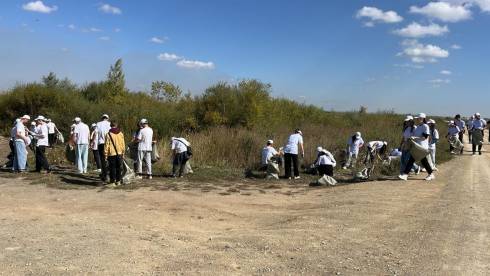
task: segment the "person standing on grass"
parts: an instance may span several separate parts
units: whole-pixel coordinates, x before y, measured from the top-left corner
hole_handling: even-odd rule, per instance
[[[56,133],[59,132],[55,124],[51,119],[47,119],[48,135],[49,146],[52,147],[56,144]]]
[[[107,181],[107,166],[105,154],[105,145],[106,141],[105,139],[108,133],[111,128],[111,124],[109,120],[109,116],[107,114],[103,114],[101,117],[101,121],[97,123],[98,139],[98,151],[100,156],[101,164],[101,171],[100,178],[103,182]]]
[[[360,148],[362,148],[364,144],[364,140],[362,139],[361,134],[360,132],[356,132],[354,135],[349,138],[348,143],[348,158],[347,162],[343,168],[344,170],[352,167],[356,168],[357,160]]]
[[[37,124],[35,131],[36,145],[35,155],[36,165],[35,171],[40,173],[42,169],[46,170],[48,173],[51,171],[50,166],[45,154],[46,148],[49,147],[48,128],[46,123],[46,119],[40,115],[35,120]]]
[[[286,144],[284,148],[285,168],[285,177],[289,179],[293,178],[292,177],[291,172],[291,165],[293,165],[294,175],[294,179],[300,179],[299,172],[299,159],[298,161],[299,150],[301,150],[301,155],[304,159],[304,149],[303,138],[301,130],[296,129],[294,133],[290,135]]]
[[[316,166],[320,176],[322,177],[325,175],[329,175],[327,176],[333,177],[334,166],[335,167],[336,166],[336,162],[334,157],[330,152],[325,149],[321,148],[323,147],[318,147],[317,149],[318,155],[317,159],[315,163]]]
[[[482,146],[484,135],[484,129],[486,128],[486,124],[485,120],[481,119],[481,117],[480,113],[476,113],[475,115],[475,119],[473,123],[472,132],[472,148],[473,156],[474,154],[475,156],[477,147],[478,147],[479,156],[480,155],[482,154]]]
[[[401,142],[400,147],[402,155],[400,161],[400,173],[401,175],[404,171],[406,166],[411,156],[409,151],[410,147],[409,139],[413,136],[414,133],[416,128],[413,116],[408,115],[405,119],[403,125],[402,141]],[[414,162],[412,169],[416,174],[420,174],[420,167],[416,164]]]
[[[273,157],[278,156],[279,156],[279,152],[273,147],[274,141],[272,140],[268,140],[266,146],[262,149],[261,156],[261,160],[262,170],[266,170],[269,163]]]
[[[439,133],[437,129],[436,128],[436,124],[435,120],[430,119],[428,122],[429,127],[430,131],[429,142],[429,152],[430,162],[434,171],[438,171],[437,167],[436,166],[436,144],[438,143],[439,137]]]
[[[455,145],[456,140],[459,140],[459,135],[460,131],[459,127],[455,125],[454,121],[450,120],[448,124],[448,132],[446,136],[447,140],[448,139],[450,146],[450,152],[451,154],[455,154],[454,149],[455,149],[454,145]]]
[[[471,130],[473,126],[474,119],[475,119],[474,115],[473,115],[471,116],[470,117],[468,121],[467,120],[466,126],[468,134],[468,139],[469,143],[472,143],[472,134]]]
[[[96,172],[101,172],[101,162],[100,155],[98,151],[98,135],[97,124],[93,123],[91,126],[92,131],[91,131],[90,135],[90,139],[89,144],[90,142],[90,148],[92,151],[94,159],[96,166]]]
[[[78,172],[82,174],[87,173],[88,159],[88,150],[90,138],[90,130],[88,126],[80,120],[82,119],[78,117],[74,118],[75,126],[73,136],[74,142],[76,146],[76,156]]]
[[[411,139],[423,148],[429,150],[429,145],[430,129],[427,124],[426,115],[425,113],[421,113],[415,118],[417,121],[417,127],[415,130]],[[429,162],[426,156],[421,161],[422,166],[424,167],[428,175],[425,179],[426,181],[430,181],[436,178],[434,174],[433,175],[433,170],[429,163]],[[406,181],[413,165],[415,161],[412,155],[409,160],[403,173],[399,175],[399,178]]]
[[[141,128],[138,133],[136,137],[136,141],[138,142],[138,151],[137,164],[138,168],[137,172],[138,174],[137,178],[142,179],[142,174],[143,162],[145,163],[146,169],[146,174],[148,179],[152,179],[152,165],[151,158],[153,142],[153,131],[151,127],[149,127],[147,119],[141,119],[140,124]]]
[[[464,145],[463,139],[466,127],[465,129],[465,124],[464,120],[461,119],[461,115],[459,114],[457,114],[454,119],[454,122],[456,126],[460,129],[460,132],[458,134],[458,138],[463,145]],[[461,148],[460,154],[462,154],[464,149],[464,148],[465,147]]]
[[[104,150],[104,160],[108,161],[109,167],[109,171],[110,183],[106,186],[111,187],[120,186],[122,179],[122,168],[123,160],[125,152],[125,146],[124,135],[118,127],[117,122],[111,122],[109,127],[111,127],[105,137]]]
[[[179,174],[178,175],[179,177],[183,177],[183,173],[187,162],[189,159],[187,152],[190,145],[190,144],[186,139],[182,137],[177,138],[172,136],[171,141],[171,147],[173,159],[172,177],[177,177],[177,169]]]
[[[18,119],[12,131],[12,138],[14,142],[15,153],[13,163],[13,169],[12,167],[13,172],[26,172],[27,156],[26,144],[30,144],[30,140],[26,134],[26,130],[25,126],[30,120],[30,115],[25,115]]]

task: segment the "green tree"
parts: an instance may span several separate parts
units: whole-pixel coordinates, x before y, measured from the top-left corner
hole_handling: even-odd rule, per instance
[[[126,94],[125,81],[125,76],[122,67],[122,59],[118,59],[114,65],[111,65],[109,72],[108,71],[107,82],[109,91],[109,95],[111,100],[120,100],[120,98]]]
[[[176,102],[180,99],[182,95],[182,91],[180,87],[170,82],[160,81],[154,81],[153,83],[152,81],[151,92],[151,96],[155,99],[159,101]]]
[[[51,72],[46,76],[43,76],[42,79],[43,84],[47,87],[49,88],[53,88],[57,86],[59,82],[60,82],[55,73]]]

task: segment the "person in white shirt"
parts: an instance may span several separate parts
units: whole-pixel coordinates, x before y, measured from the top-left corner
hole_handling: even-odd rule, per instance
[[[88,150],[90,139],[90,131],[89,126],[82,122],[81,118],[77,117],[74,119],[75,127],[73,133],[73,139],[76,146],[76,156],[78,172],[83,174],[87,173],[88,159]]]
[[[172,175],[173,177],[177,177],[177,169],[179,174],[178,175],[179,177],[183,177],[183,174],[186,164],[190,157],[187,152],[190,145],[190,144],[185,138],[181,137],[177,138],[178,137],[172,137],[171,140],[171,147],[173,158],[173,162]]]
[[[141,119],[140,124],[141,128],[135,138],[138,143],[138,149],[137,168],[138,178],[142,178],[142,174],[143,162],[145,163],[146,167],[146,174],[149,179],[152,179],[152,167],[151,158],[153,142],[153,131],[151,127],[149,127],[147,119]]]
[[[285,177],[291,180],[291,165],[293,165],[294,175],[295,180],[300,178],[299,173],[299,165],[298,154],[301,149],[301,155],[304,159],[304,151],[303,138],[301,130],[296,129],[294,133],[290,135],[286,144],[284,148],[285,168]]]
[[[262,149],[261,156],[261,162],[263,169],[266,169],[268,165],[272,158],[279,155],[279,152],[274,148],[273,143],[274,143],[273,140],[268,140],[266,146]]]
[[[437,129],[436,128],[436,124],[435,120],[431,119],[428,122],[429,127],[430,131],[429,142],[429,157],[430,157],[429,161],[434,171],[438,170],[436,166],[436,144],[438,143],[439,139],[439,133]]]
[[[467,133],[468,131],[468,137],[469,143],[472,143],[472,133],[471,129],[472,130],[474,118],[475,118],[473,114],[471,117],[470,115],[470,117],[466,123]]]
[[[55,124],[51,119],[47,119],[48,135],[49,146],[52,147],[56,144],[56,133],[59,132]]]
[[[408,115],[405,119],[403,124],[403,128],[402,139],[400,145],[400,147],[402,154],[400,161],[400,174],[403,174],[404,171],[407,163],[411,156],[409,151],[410,145],[409,140],[413,135],[414,132],[416,128],[413,116]],[[416,174],[420,173],[420,168],[415,162],[412,168],[412,169]]]
[[[111,128],[109,119],[109,115],[105,114],[104,113],[101,117],[101,121],[97,123],[98,139],[98,150],[101,162],[101,172],[100,177],[103,182],[107,181],[107,177],[108,169],[106,159],[104,153],[105,155],[105,138],[107,134]]]
[[[363,140],[360,132],[356,132],[353,136],[349,137],[348,144],[348,159],[343,169],[347,169],[356,166],[358,156],[360,148],[362,148],[364,144],[364,140]]]
[[[335,165],[336,167],[336,162],[334,157],[330,152],[325,149],[321,148],[323,147],[318,147],[317,149],[318,155],[317,159],[315,163],[316,166],[320,176],[329,175],[327,176],[333,177],[333,172]]]
[[[460,114],[456,114],[458,115],[455,115],[454,122],[456,126],[460,129],[460,132],[458,134],[458,138],[463,145],[464,145],[463,139],[465,131],[466,127],[465,129],[466,124],[465,124],[464,120],[461,119],[461,115]],[[460,154],[462,154],[464,149],[464,148],[465,147],[461,148]]]
[[[472,144],[472,148],[473,156],[474,154],[475,156],[477,147],[478,147],[478,151],[480,156],[482,153],[482,149],[484,134],[484,129],[486,128],[486,124],[485,120],[481,119],[481,117],[480,113],[476,113],[475,115],[475,119],[473,123],[472,130],[472,139],[473,137]]]
[[[35,120],[37,124],[35,131],[36,145],[35,157],[36,161],[36,167],[35,172],[41,172],[42,169],[46,170],[48,173],[51,171],[50,166],[45,154],[46,148],[49,147],[48,129],[45,117],[39,115]]]
[[[450,120],[448,124],[448,132],[446,136],[447,140],[448,139],[450,146],[450,152],[451,154],[455,154],[454,150],[457,143],[456,139],[457,140],[459,140],[459,135],[460,131],[459,127],[455,125],[454,121]]]
[[[386,155],[388,143],[385,141],[371,141],[367,143],[367,152],[366,157],[364,161],[365,169],[363,169],[363,175],[365,175],[369,179],[374,169],[377,159],[381,159],[381,156]]]
[[[30,116],[24,115],[16,121],[16,123],[12,131],[11,135],[14,142],[15,153],[13,163],[12,172],[25,172],[27,163],[27,154],[26,145],[31,141],[26,134],[25,124],[30,120]]]
[[[92,151],[94,159],[96,166],[96,172],[101,172],[101,162],[100,155],[98,151],[98,135],[97,124],[95,123],[91,124],[90,144],[89,146]]]
[[[417,119],[417,127],[412,136],[411,139],[415,141],[419,145],[423,148],[429,150],[429,142],[430,130],[427,124],[426,115],[425,113],[421,113],[414,119]],[[425,169],[428,175],[424,180],[430,181],[436,178],[433,173],[433,170],[426,156],[420,162]],[[399,178],[406,181],[414,163],[416,162],[412,155],[409,160],[403,173],[399,175]]]

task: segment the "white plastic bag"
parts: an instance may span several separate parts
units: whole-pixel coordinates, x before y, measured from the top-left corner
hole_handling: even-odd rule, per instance
[[[123,170],[122,183],[125,185],[129,184],[134,180],[136,176],[134,172],[127,163],[126,160],[123,159]]]

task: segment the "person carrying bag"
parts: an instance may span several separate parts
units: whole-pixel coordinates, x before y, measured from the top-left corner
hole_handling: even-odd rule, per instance
[[[104,155],[109,164],[109,174],[110,182],[107,187],[114,187],[120,185],[122,182],[122,169],[123,157],[125,152],[125,148],[124,135],[118,127],[116,122],[111,122],[111,127],[105,138],[106,144],[104,148]]]

